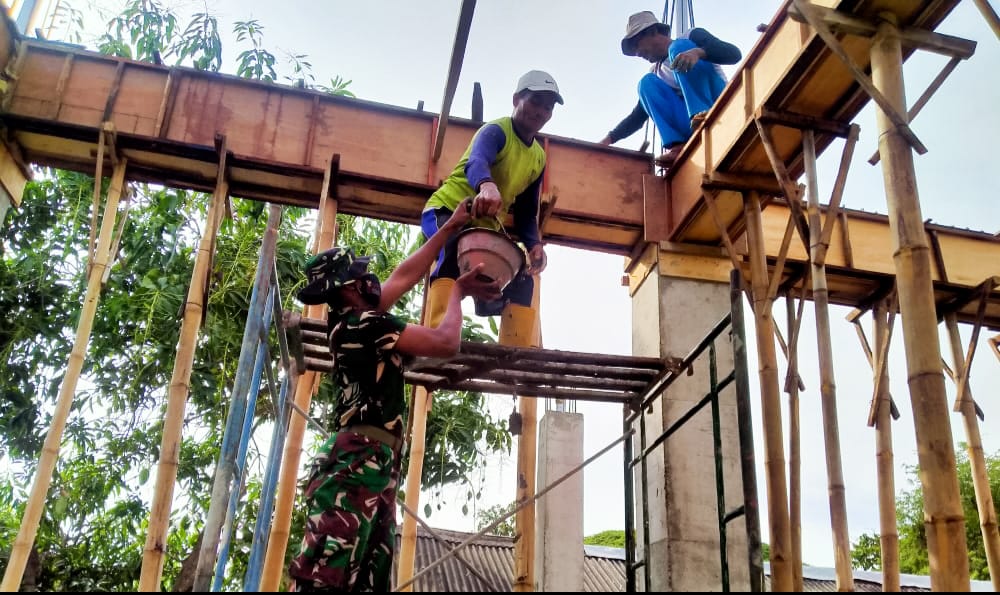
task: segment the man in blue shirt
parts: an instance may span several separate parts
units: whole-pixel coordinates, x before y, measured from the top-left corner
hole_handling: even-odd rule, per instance
[[[718,39],[702,28],[694,28],[678,39],[671,39],[669,25],[660,22],[652,12],[644,11],[630,16],[621,45],[623,55],[640,57],[652,63],[651,70],[640,81],[638,86],[639,102],[635,109],[601,140],[602,144],[609,145],[634,133],[651,117],[660,133],[664,154],[657,160],[663,165],[670,166],[679,151],[724,89],[727,82],[719,64],[735,64],[743,57],[736,46]]]

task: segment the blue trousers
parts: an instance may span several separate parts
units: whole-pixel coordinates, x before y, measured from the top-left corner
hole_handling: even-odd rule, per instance
[[[638,90],[640,101],[647,114],[651,117],[660,133],[662,144],[664,148],[683,143],[689,138],[692,132],[690,124],[691,117],[710,109],[725,87],[725,80],[718,74],[713,64],[701,59],[689,72],[673,72],[681,90],[681,95],[654,73],[648,73],[639,81]],[[693,42],[687,39],[679,39],[672,42],[668,51],[668,60],[672,63],[678,54],[697,47]]]
[[[502,292],[502,298],[489,302],[474,300],[476,314],[480,316],[500,315],[508,302],[524,306],[531,306],[534,289],[533,277],[523,270],[518,272]],[[431,282],[438,278],[445,278],[456,279],[460,274],[457,258],[457,237],[452,237],[445,244],[438,256],[431,274]],[[424,211],[421,218],[421,231],[427,239],[436,233],[448,220],[453,212],[443,207],[437,209]]]

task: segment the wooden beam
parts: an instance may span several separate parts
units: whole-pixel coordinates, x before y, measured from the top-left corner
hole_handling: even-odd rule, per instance
[[[976,5],[991,28],[998,38],[1000,38],[1000,17],[990,4],[988,0],[973,0]]]
[[[913,27],[899,27],[899,34],[903,45],[932,52],[962,59],[968,59],[974,54],[977,43],[974,41]],[[872,21],[852,16],[830,8],[813,4],[810,8],[833,33],[841,33],[865,37],[873,37],[877,30],[877,24]],[[809,19],[797,5],[793,4],[789,9],[789,15],[798,22],[809,23]]]
[[[750,172],[725,172],[713,171],[705,174],[703,178],[702,187],[706,189],[721,190],[728,190],[738,192],[754,190],[768,196],[785,196],[785,189],[776,182],[774,176]]]
[[[911,130],[907,122],[893,105],[849,55],[827,26],[813,11],[817,7],[802,0],[792,0],[793,4],[808,24],[812,27],[834,55],[838,57],[852,74],[855,80],[878,105],[912,148],[919,154],[925,154],[927,149]]]
[[[834,136],[845,138],[849,135],[851,127],[849,123],[783,110],[777,110],[763,107],[757,111],[757,120],[767,124],[773,124],[803,130],[812,130],[819,133],[830,134]]]
[[[907,113],[908,121],[912,122],[926,104],[947,78],[954,70],[960,62],[961,58],[955,57],[948,62],[921,95]],[[876,150],[868,161],[871,165],[875,165],[879,162],[880,158],[878,150]]]

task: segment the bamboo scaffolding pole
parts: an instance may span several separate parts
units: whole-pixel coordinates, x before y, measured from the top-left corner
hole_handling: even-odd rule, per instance
[[[900,574],[899,543],[895,504],[894,455],[892,440],[892,422],[888,372],[886,362],[887,354],[881,349],[877,349],[873,369],[873,380],[878,392],[875,396],[877,409],[875,417],[877,474],[878,478],[878,504],[880,519],[880,539],[883,581],[883,592],[900,592]],[[880,300],[873,310],[873,330],[875,343],[879,346],[888,344],[888,335],[892,333],[891,321],[888,317],[889,304],[887,300]]]
[[[772,587],[776,591],[791,591],[793,586],[790,553],[791,537],[784,454],[781,410],[774,333],[775,328],[771,310],[772,303],[767,298],[768,280],[760,197],[755,191],[744,196],[744,204],[752,279],[754,314],[756,326],[760,384],[764,430],[766,479],[769,523],[770,527]]]
[[[848,526],[836,396],[835,376],[829,310],[829,294],[826,275],[825,258],[829,244],[823,234],[823,222],[820,210],[816,156],[815,133],[811,130],[803,130],[803,160],[807,181],[807,209],[810,237],[810,263],[821,383],[820,390],[823,422],[831,522],[833,537],[837,590],[842,591],[853,591],[854,587]],[[840,179],[845,178],[846,168],[842,163]],[[828,215],[836,218],[836,206]]]
[[[536,493],[537,441],[537,399],[521,396],[518,400],[518,407],[522,420],[522,429],[517,441],[518,449],[518,460],[516,502],[520,504],[530,501],[528,505],[521,508],[515,516],[515,542],[512,592],[531,592],[535,590],[534,556],[535,548],[535,503],[531,499]],[[519,320],[505,312],[501,322],[500,339],[507,344],[523,347],[540,347],[540,321],[539,317],[540,279],[536,274],[534,278],[534,290],[530,312],[531,321]],[[529,322],[530,328],[524,328],[524,322]]]
[[[186,402],[189,394],[190,380],[200,329],[207,306],[205,299],[218,230],[228,195],[228,182],[226,177],[227,148],[224,138],[219,147],[220,157],[215,191],[206,216],[205,227],[199,243],[182,319],[180,333],[171,380],[167,392],[167,401],[155,488],[144,550],[138,590],[145,592],[159,591],[169,528],[169,519],[178,466]]]
[[[414,385],[411,390],[411,401],[405,436],[409,439],[408,454],[408,472],[405,485],[404,506],[412,506],[415,510],[419,505],[422,471],[426,448],[426,426],[427,416],[432,404],[430,391],[424,385]],[[409,517],[404,515],[400,533],[400,550],[397,563],[397,584],[404,586],[398,591],[412,591],[413,586],[408,586],[413,580],[415,566],[417,531],[416,516]],[[430,270],[424,277],[424,292],[421,311],[421,323],[426,325],[428,320],[436,318],[445,305],[437,303],[441,298],[435,293],[431,304],[432,296],[430,278]]]
[[[974,3],[980,11],[988,23],[995,34],[1000,40],[1000,17],[987,0],[973,0]]]
[[[789,293],[785,300],[788,332],[788,365],[785,383],[785,390],[788,396],[789,440],[789,506],[791,545],[791,558],[793,589],[798,592],[803,591],[801,525],[801,470],[800,409],[799,388],[797,380],[798,374],[798,352],[797,348],[803,307],[805,300],[803,295],[799,297],[797,313],[793,294]],[[792,219],[790,218],[785,237],[791,238]]]
[[[94,188],[92,194],[92,207],[88,245],[88,251],[87,255],[88,261],[87,268],[88,276],[94,262],[98,227],[98,216],[102,193],[103,173],[103,169],[106,129],[109,124],[108,122],[100,129],[97,149],[96,166],[96,171],[94,179]]]
[[[292,415],[289,420],[278,483],[275,495],[274,515],[261,577],[260,591],[278,592],[284,568],[285,556],[287,548],[293,508],[296,496],[301,453],[306,424],[304,415]],[[332,248],[336,239],[336,217],[339,202],[333,197],[328,196],[335,169],[340,164],[335,155],[327,164],[320,200],[313,245],[313,254]],[[318,386],[320,375],[312,371],[305,371],[296,385],[292,406],[305,412],[309,411],[312,397]],[[307,306],[304,310],[303,317],[326,320],[327,310],[325,304]]]
[[[1000,532],[989,480],[981,434],[976,414],[976,409],[971,390],[967,388],[959,404],[967,439],[967,447],[982,535],[992,586],[995,591],[1000,591]],[[971,362],[967,360],[963,352],[958,324],[957,315],[952,313],[944,317],[949,337],[955,372],[954,378],[958,387],[968,381]]]
[[[970,585],[963,507],[960,500],[958,480],[937,334],[937,320],[931,273],[931,257],[922,219],[912,152],[902,128],[892,121],[887,111],[879,107],[875,110],[879,133],[879,146],[891,228],[910,392],[917,441],[920,476],[924,492],[924,509],[932,589],[948,591],[967,591]],[[883,13],[871,50],[872,75],[875,84],[890,102],[889,111],[905,112],[901,45],[894,13]]]
[[[409,459],[407,479],[405,485],[405,503],[412,508],[417,508],[419,501],[423,465],[426,447],[426,419],[431,406],[432,394],[422,386],[415,386],[413,393],[413,405],[411,414],[409,448],[408,455]],[[397,575],[397,584],[404,584],[414,577],[416,546],[416,522],[412,517],[404,516],[401,533],[401,541]],[[411,593],[412,585],[398,590]]]
[[[35,539],[56,464],[63,434],[72,405],[76,388],[85,360],[101,290],[103,273],[109,262],[110,247],[120,198],[124,185],[126,160],[122,159],[114,170],[92,264],[88,269],[87,287],[78,323],[76,336],[61,385],[51,423],[42,450],[18,533],[13,544],[0,590],[7,592],[17,592]]]

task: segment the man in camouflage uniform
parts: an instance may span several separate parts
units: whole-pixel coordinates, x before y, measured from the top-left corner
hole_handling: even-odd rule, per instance
[[[460,277],[450,295],[447,314],[436,329],[407,323],[403,318],[387,313],[395,302],[421,280],[445,242],[468,221],[470,208],[460,208],[438,233],[395,269],[383,287],[375,276],[367,271],[369,257],[357,257],[350,248],[334,248],[312,258],[305,266],[309,283],[298,295],[305,304],[327,303],[329,307],[329,346],[334,362],[333,378],[342,391],[335,410],[334,432],[315,457],[305,491],[308,519],[301,550],[288,569],[297,591],[327,590],[388,592],[390,584],[395,530],[395,497],[400,465],[399,451],[403,441],[404,389],[403,362],[405,356],[449,357],[458,351],[462,321],[461,298],[471,295],[488,299],[499,298],[499,288],[476,279],[478,268]]]

